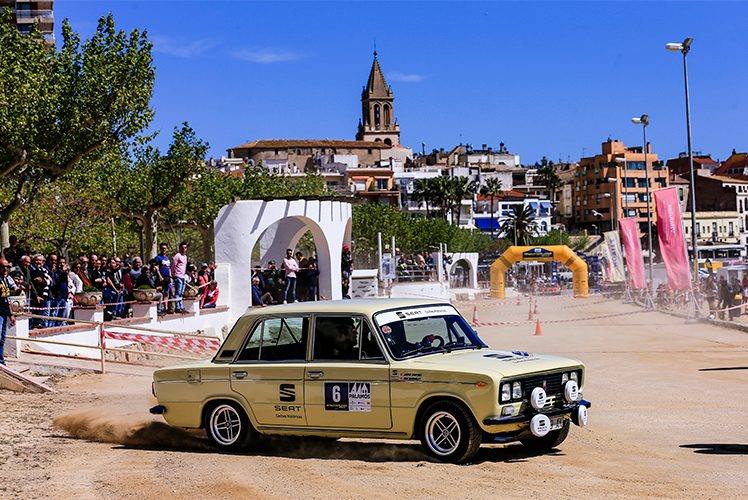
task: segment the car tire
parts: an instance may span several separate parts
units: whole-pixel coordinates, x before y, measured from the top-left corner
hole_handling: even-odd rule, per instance
[[[546,436],[539,438],[534,436],[522,439],[520,441],[523,445],[532,451],[538,453],[545,453],[550,451],[560,445],[568,436],[570,428],[570,421],[567,419],[561,429],[549,432]]]
[[[482,442],[483,434],[481,429],[470,412],[461,405],[454,402],[445,401],[433,404],[423,413],[420,425],[420,438],[423,447],[428,454],[441,461],[452,463],[463,463],[471,459],[477,452]]]
[[[207,408],[205,419],[205,429],[210,442],[221,451],[232,452],[244,450],[250,447],[256,440],[257,435],[241,405],[234,402],[226,402],[222,401]]]

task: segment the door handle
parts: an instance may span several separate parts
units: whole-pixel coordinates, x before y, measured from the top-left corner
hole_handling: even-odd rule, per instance
[[[247,372],[245,371],[237,371],[232,374],[235,379],[242,379],[246,378],[247,374]]]
[[[308,371],[307,373],[310,379],[319,379],[323,377],[324,376],[324,372],[320,370],[316,370],[314,371]]]

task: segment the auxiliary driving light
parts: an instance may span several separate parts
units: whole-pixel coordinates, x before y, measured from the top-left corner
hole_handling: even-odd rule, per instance
[[[572,414],[572,422],[580,427],[586,427],[588,423],[588,410],[586,406],[581,403]]]
[[[512,384],[512,398],[515,399],[521,399],[522,397],[522,393],[521,384],[518,380]]]
[[[564,397],[567,402],[572,403],[576,401],[579,397],[579,392],[577,382],[573,380],[569,380],[564,386]]]
[[[501,387],[501,402],[506,402],[510,400],[511,398],[511,385],[508,383],[504,383]]]
[[[547,398],[547,395],[544,389],[540,387],[535,387],[532,392],[530,399],[531,404],[534,409],[539,410],[545,406]]]
[[[530,424],[530,429],[533,435],[537,437],[544,437],[549,433],[550,429],[550,419],[546,415],[542,414],[537,414],[531,419]]]
[[[503,406],[501,413],[502,417],[508,416],[512,416],[514,413],[514,406],[505,406],[504,408]]]

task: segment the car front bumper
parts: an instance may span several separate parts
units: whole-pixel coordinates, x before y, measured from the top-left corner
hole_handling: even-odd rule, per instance
[[[506,425],[517,424],[528,424],[534,415],[541,413],[549,417],[561,415],[574,414],[579,406],[583,406],[589,409],[591,405],[590,401],[582,400],[577,402],[567,404],[560,408],[555,408],[538,412],[531,408],[519,415],[507,416],[493,416],[483,419],[482,423],[486,426]]]

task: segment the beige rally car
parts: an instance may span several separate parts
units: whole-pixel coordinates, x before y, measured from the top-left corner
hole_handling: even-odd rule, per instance
[[[153,387],[158,403],[150,412],[163,415],[169,424],[189,428],[204,428],[211,441],[221,450],[238,450],[252,445],[262,435],[420,439],[426,451],[440,460],[459,463],[471,459],[482,442],[520,442],[538,451],[554,448],[567,437],[571,423],[586,426],[588,402],[581,399],[585,368],[576,360],[517,351],[490,350],[451,304],[431,301],[383,299],[310,302],[251,309],[239,319],[212,361],[156,370]]]

